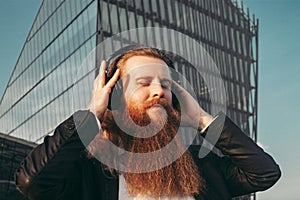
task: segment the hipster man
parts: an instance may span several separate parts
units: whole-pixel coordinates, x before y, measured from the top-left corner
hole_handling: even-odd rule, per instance
[[[222,112],[213,117],[202,109],[197,102],[182,86],[172,79],[171,71],[174,67],[171,60],[161,50],[145,47],[140,47],[129,50],[115,58],[106,71],[106,61],[101,62],[99,73],[94,82],[94,88],[90,105],[87,110],[78,111],[71,117],[63,122],[56,128],[53,136],[47,136],[42,144],[35,148],[24,160],[16,173],[16,184],[21,191],[31,199],[124,199],[133,200],[148,199],[183,200],[206,199],[228,199],[237,196],[265,190],[277,182],[280,176],[280,169],[271,156],[266,153],[248,137]],[[205,158],[199,158],[198,154],[200,145],[191,145],[186,149],[184,139],[175,136],[179,133],[179,126],[192,127],[205,136],[207,129],[220,135],[215,145],[225,156],[219,156],[211,152]],[[180,154],[177,159],[165,165],[166,161],[171,159],[164,153],[158,153],[154,159],[151,153],[166,147],[170,142],[176,146],[170,154]],[[130,153],[125,159],[121,154],[111,153],[110,142]],[[122,161],[125,170],[116,169],[103,162],[103,157],[113,163]],[[136,154],[142,154],[146,156],[143,160],[136,159]],[[117,89],[119,93],[117,97],[111,94]],[[82,134],[88,139],[84,142],[80,139]],[[111,109],[112,101],[117,101],[116,106]],[[115,88],[119,81],[121,85]],[[176,91],[177,97],[172,93]]]

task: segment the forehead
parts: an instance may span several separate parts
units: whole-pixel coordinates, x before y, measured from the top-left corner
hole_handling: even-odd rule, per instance
[[[169,78],[171,78],[169,68],[166,63],[162,60],[158,58],[147,56],[133,56],[127,60],[124,67],[125,71],[125,76],[129,75],[133,78],[139,76],[153,76],[158,75],[162,77]]]

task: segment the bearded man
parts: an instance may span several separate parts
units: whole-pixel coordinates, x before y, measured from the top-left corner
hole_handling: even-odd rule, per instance
[[[162,51],[152,48],[134,48],[117,57],[110,65],[106,74],[106,63],[102,61],[99,74],[95,80],[91,103],[86,111],[79,111],[57,127],[53,136],[45,138],[44,143],[35,148],[24,160],[16,174],[16,183],[20,190],[31,199],[133,199],[137,200],[142,199],[186,200],[203,199],[227,199],[236,196],[264,190],[272,186],[280,178],[280,169],[273,159],[259,147],[248,137],[227,117],[222,112],[214,118],[203,110],[188,92],[172,79],[170,69],[172,62]],[[220,157],[211,152],[203,159],[198,158],[199,146],[192,145],[187,150],[182,138],[177,136],[181,125],[192,127],[199,130],[200,134],[205,134],[206,130],[218,131],[225,121],[216,145],[225,156]],[[119,89],[121,94],[117,99],[110,99],[110,95],[120,76],[122,83]],[[129,153],[129,157],[113,153],[110,148],[111,143]],[[123,170],[116,169],[107,163],[101,162],[104,158],[118,164],[124,165]],[[174,145],[169,153],[178,158],[174,162],[170,156],[160,150],[170,145]],[[106,108],[115,100],[119,100],[117,110]],[[172,90],[178,91],[180,103],[175,101]],[[137,155],[145,155],[144,159],[137,159]],[[80,134],[84,133],[85,143],[81,139]],[[154,158],[152,152],[158,152]]]

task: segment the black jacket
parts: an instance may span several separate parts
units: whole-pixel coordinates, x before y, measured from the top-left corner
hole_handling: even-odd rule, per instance
[[[63,122],[56,128],[53,136],[47,136],[42,144],[38,146],[24,159],[15,175],[16,184],[23,193],[31,199],[38,199],[45,200],[50,199],[77,200],[109,200],[118,199],[118,192],[119,188],[118,178],[112,176],[103,170],[100,163],[95,159],[88,159],[83,153],[85,148],[80,139],[77,132],[79,131],[90,130],[86,133],[91,140],[98,132],[98,128],[95,117],[89,111],[78,111],[71,117]],[[209,127],[212,131],[222,125],[222,118],[225,119],[224,127],[215,146],[220,149],[225,156],[220,157],[210,152],[205,158],[199,159],[198,156],[199,146],[190,146],[189,150],[192,154],[195,161],[199,168],[199,172],[206,182],[206,192],[200,196],[204,199],[214,200],[229,199],[232,197],[268,189],[278,180],[281,174],[279,167],[274,160],[241,131],[228,117],[221,113]]]

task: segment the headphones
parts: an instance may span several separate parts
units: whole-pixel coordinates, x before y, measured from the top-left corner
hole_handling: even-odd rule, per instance
[[[178,74],[173,72],[176,72],[173,63],[169,58],[166,51],[157,49],[156,48],[140,46],[136,45],[130,45],[125,47],[124,47],[116,51],[106,59],[105,81],[105,85],[112,78],[118,68],[117,65],[118,63],[121,59],[128,51],[132,51],[141,50],[145,48],[150,48],[157,52],[162,56],[157,58],[162,59],[172,70],[170,70],[172,79],[178,82],[179,78],[178,79]],[[120,80],[120,78],[119,77],[116,83],[112,89],[110,94],[109,96],[109,100],[107,108],[110,110],[114,109],[122,107],[121,106],[121,100],[123,93],[123,89],[122,84]],[[176,107],[179,106],[179,102],[176,96],[172,91],[172,104],[174,108],[178,108]],[[97,76],[98,72],[99,72],[99,68],[98,68],[95,75]],[[114,101],[111,100],[114,99]]]

